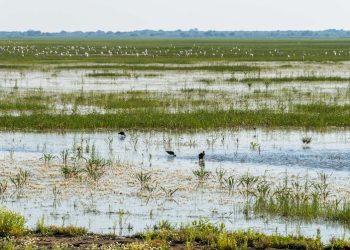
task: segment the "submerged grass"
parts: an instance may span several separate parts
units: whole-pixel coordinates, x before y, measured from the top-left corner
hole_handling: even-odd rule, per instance
[[[315,93],[295,87],[277,92],[276,87],[269,89],[269,83],[290,82],[338,82],[350,82],[350,78],[333,76],[324,77],[311,75],[292,77],[260,78],[260,71],[267,69],[251,62],[254,61],[296,61],[341,61],[350,57],[348,41],[342,40],[313,41],[299,40],[279,40],[263,41],[218,39],[210,40],[178,39],[180,40],[112,41],[52,41],[46,40],[34,41],[0,41],[0,47],[3,51],[0,56],[2,63],[0,67],[6,70],[22,66],[41,65],[49,61],[51,66],[47,69],[87,70],[82,77],[82,85],[81,92],[69,93],[45,93],[41,91],[26,93],[18,87],[15,79],[7,79],[5,91],[0,92],[0,130],[87,130],[128,128],[139,129],[160,129],[183,130],[209,129],[256,126],[267,127],[296,127],[323,128],[331,126],[346,127],[350,125],[348,116],[350,112],[349,99],[350,91],[343,86],[334,93]],[[113,93],[91,92],[84,92],[84,75],[92,78],[107,77],[115,78],[135,76],[133,70],[148,71],[136,75],[153,77],[162,71],[194,71],[241,72],[247,77],[240,81],[234,78],[230,80],[247,82],[250,91],[244,92],[216,91],[190,86],[180,90],[171,92],[157,92],[137,91]],[[198,81],[209,85],[216,82],[216,78],[200,78]],[[252,87],[253,82],[265,82],[265,87]],[[232,61],[249,61],[250,63],[233,64]],[[275,67],[292,67],[287,62]],[[9,90],[8,85],[13,83],[13,89]],[[125,71],[111,71],[117,69]]]
[[[128,73],[115,73],[109,72],[106,72],[102,73],[90,73],[86,75],[89,77],[105,77],[109,78],[126,77],[131,77],[132,75]]]
[[[49,96],[42,92],[38,91],[34,91],[22,92],[15,89],[15,91],[7,92],[9,91],[0,91],[0,111],[16,111],[20,112],[25,111],[30,111],[37,112],[48,111],[52,103]]]
[[[288,218],[297,218],[305,220],[321,219],[326,221],[339,222],[345,225],[349,225],[350,221],[350,202],[345,199],[331,199],[331,193],[329,187],[329,175],[322,172],[318,174],[318,180],[314,181],[310,181],[307,176],[303,182],[298,179],[291,181],[287,175],[285,177],[282,183],[273,189],[268,188],[266,192],[256,192],[256,198],[253,207],[255,214],[276,215]]]
[[[0,92],[0,109],[2,113],[0,121],[0,129],[7,130],[87,130],[128,128],[139,129],[161,129],[184,130],[208,129],[257,126],[266,127],[306,127],[310,128],[343,127],[350,126],[350,105],[342,102],[348,98],[350,92],[339,91],[337,96],[322,94],[313,96],[312,93],[288,90],[277,93],[270,91],[256,91],[236,96],[223,91],[211,90],[203,88],[185,88],[173,92],[131,91],[110,93],[92,92],[54,93],[39,91],[22,91]]]
[[[136,91],[109,93],[89,92],[67,93],[62,93],[58,94],[33,91],[29,91],[24,93],[18,92],[2,92],[0,95],[0,110],[6,114],[8,112],[16,112],[20,114],[27,111],[34,113],[60,113],[66,111],[75,112],[80,107],[88,107],[107,110],[114,112],[117,110],[134,109],[171,109],[178,111],[185,109],[195,108],[199,106],[209,105],[214,108],[218,106],[220,102],[207,98],[202,98],[206,95],[210,95],[210,92],[199,91],[188,93],[192,98],[184,95],[168,93],[160,93],[145,91]]]
[[[350,78],[348,77],[328,76],[299,76],[297,77],[283,77],[259,78],[261,77],[253,78],[246,78],[239,80],[235,78],[231,78],[226,81],[232,82],[257,83],[267,83],[265,82],[274,83],[297,82],[350,82]]]
[[[42,111],[47,110],[50,108],[49,107],[43,104],[35,102],[28,102],[16,100],[10,101],[6,101],[0,100],[0,110],[3,111]]]
[[[73,65],[57,66],[56,69],[65,70],[75,70],[80,69],[78,70],[89,69],[116,69],[120,70],[141,71],[204,71],[227,72],[244,72],[261,71],[263,68],[257,66],[241,65],[215,65],[191,66],[175,65],[177,66],[159,65],[149,65],[145,64],[145,65],[136,64],[136,65],[131,64],[121,65],[105,64],[103,65]]]

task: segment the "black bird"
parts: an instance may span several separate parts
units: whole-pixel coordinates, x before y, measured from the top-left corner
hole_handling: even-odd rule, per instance
[[[166,151],[166,153],[167,153],[171,156],[176,157],[176,153],[175,155],[174,151]]]
[[[205,151],[201,152],[198,156],[199,160],[203,160],[205,155]]]
[[[126,136],[126,133],[123,131],[122,131],[117,134],[124,137]]]

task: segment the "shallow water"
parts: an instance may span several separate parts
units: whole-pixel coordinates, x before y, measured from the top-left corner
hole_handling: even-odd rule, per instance
[[[6,98],[10,92],[19,99],[23,95],[33,95],[33,91],[41,91],[50,97],[48,113],[57,114],[66,114],[117,113],[122,109],[115,108],[108,108],[101,106],[94,106],[76,105],[74,101],[61,103],[58,99],[51,98],[58,93],[81,93],[95,92],[119,93],[121,97],[125,91],[151,91],[143,95],[161,100],[164,93],[171,102],[171,108],[160,107],[160,110],[168,112],[183,112],[199,110],[226,110],[230,109],[243,110],[271,109],[281,112],[288,112],[297,105],[316,104],[341,105],[350,104],[350,83],[345,81],[339,82],[291,82],[266,84],[262,82],[249,84],[238,82],[232,82],[226,81],[233,77],[237,79],[264,77],[328,76],[350,77],[350,64],[292,63],[292,67],[282,68],[283,63],[265,63],[240,63],[240,65],[255,65],[263,68],[262,72],[232,72],[188,71],[163,70],[159,71],[136,71],[130,70],[126,71],[116,70],[59,70],[49,67],[41,69],[37,68],[30,70],[0,70],[0,90],[4,100],[8,102]],[[130,77],[123,76],[114,78],[104,77],[88,77],[89,73],[109,72],[130,75]],[[32,114],[33,110],[4,110],[0,112],[0,116],[8,115],[17,116],[24,114]],[[197,104],[187,105],[191,100],[200,101],[204,104]],[[177,100],[186,105],[181,106],[176,105]],[[206,105],[204,101],[213,102],[212,106]]]
[[[28,170],[31,175],[28,184],[19,198],[10,182],[7,198],[2,202],[4,206],[20,212],[28,218],[27,226],[35,227],[37,220],[44,216],[47,224],[67,225],[72,224],[86,227],[91,231],[99,233],[114,233],[126,235],[142,231],[159,221],[164,220],[179,224],[202,218],[215,222],[224,222],[229,229],[241,229],[252,228],[268,233],[278,232],[284,234],[302,234],[306,236],[315,236],[317,229],[321,230],[322,239],[327,240],[334,236],[342,237],[344,233],[349,236],[349,231],[338,225],[326,223],[322,221],[309,223],[297,221],[287,221],[277,218],[257,218],[252,215],[247,218],[242,214],[243,199],[230,195],[219,187],[215,172],[220,167],[226,170],[228,174],[242,175],[248,172],[253,175],[267,175],[272,184],[280,182],[286,173],[295,178],[308,176],[313,180],[321,170],[330,175],[330,186],[332,197],[349,195],[350,159],[348,152],[350,144],[350,130],[342,130],[322,132],[286,130],[236,130],[230,131],[226,131],[176,134],[170,133],[126,131],[127,135],[124,140],[115,133],[69,133],[65,134],[47,133],[0,133],[0,168],[3,174],[1,181],[18,172],[19,168]],[[62,150],[75,148],[79,145],[91,152],[93,145],[100,156],[111,160],[115,163],[113,167],[109,167],[104,175],[96,184],[84,178],[82,180],[72,179],[65,180],[60,172],[61,162],[59,155]],[[148,197],[141,193],[135,174],[142,169],[152,174],[152,184],[157,184],[157,191]],[[198,168],[197,154],[204,149],[206,153],[205,166],[212,175],[200,186],[192,171]],[[59,156],[52,160],[49,165],[44,164],[43,153],[49,153]],[[172,198],[166,197],[161,188],[178,190]],[[312,143],[305,148],[300,139],[306,135],[312,137]],[[178,157],[172,158],[166,155],[165,150],[174,150]],[[260,151],[250,149],[251,142],[259,143]],[[58,191],[54,194],[53,189],[56,185]]]
[[[15,87],[24,90],[41,89],[45,91],[63,92],[80,91],[113,91],[117,92],[124,91],[140,90],[159,91],[171,91],[189,88],[207,88],[213,90],[222,90],[230,92],[237,92],[248,93],[252,90],[257,89],[265,89],[264,83],[253,83],[254,89],[248,88],[247,84],[230,83],[226,84],[226,80],[232,77],[239,79],[254,77],[286,77],[309,76],[329,76],[350,77],[350,65],[346,63],[340,64],[298,63],[291,64],[292,68],[280,68],[284,63],[265,62],[267,63],[241,63],[238,65],[253,65],[265,68],[260,72],[232,72],[188,71],[181,71],[167,70],[157,71],[115,70],[111,69],[106,71],[121,74],[129,73],[132,77],[118,77],[114,78],[106,77],[88,77],[87,74],[94,73],[107,72],[103,70],[60,70],[48,68],[44,70],[0,70],[0,87],[4,89],[11,89]],[[297,88],[306,91],[328,92],[332,92],[336,89],[347,89],[349,84],[345,82],[339,83],[315,82],[310,84],[296,83],[287,83],[283,84],[283,88]],[[281,90],[281,83],[269,85],[269,91]],[[207,84],[200,81],[203,79],[210,79],[215,81],[215,83]],[[151,74],[155,76],[148,76]]]
[[[318,228],[321,232],[322,239],[326,241],[333,237],[350,236],[350,232],[342,226],[321,221],[306,222],[276,218],[262,218],[252,215],[244,216],[242,211],[244,201],[237,192],[233,195],[220,188],[215,172],[219,168],[225,169],[227,176],[231,175],[240,176],[246,173],[259,176],[266,175],[273,186],[279,183],[287,173],[292,179],[309,177],[312,181],[316,179],[319,172],[323,171],[330,175],[330,188],[332,197],[348,197],[350,189],[350,143],[350,130],[335,130],[324,132],[293,130],[226,130],[222,131],[175,134],[169,133],[128,131],[125,139],[120,138],[116,133],[14,133],[0,132],[0,161],[1,181],[8,180],[9,190],[2,201],[2,205],[21,213],[28,219],[27,226],[34,227],[39,218],[44,217],[47,224],[83,226],[96,233],[112,233],[127,235],[142,231],[162,220],[167,220],[172,223],[188,223],[197,219],[207,219],[213,222],[222,222],[230,229],[243,229],[252,228],[266,233],[299,234],[306,236],[315,236]],[[245,73],[174,71],[131,71],[138,77],[100,78],[87,77],[91,70],[49,71],[18,71],[0,70],[0,85],[3,90],[10,90],[16,87],[23,90],[41,89],[48,92],[97,91],[117,92],[132,90],[145,90],[167,92],[190,88],[199,88],[222,91],[232,96],[232,100],[239,100],[245,94],[267,90],[264,83],[255,83],[250,87],[246,84],[225,82],[230,78],[258,77],[257,72]],[[107,168],[105,173],[96,184],[84,176],[80,179],[64,179],[61,171],[62,163],[60,152],[67,149],[71,152],[81,145],[87,158],[94,147],[100,156],[113,162],[113,166]],[[259,73],[260,77],[289,77],[313,75],[349,77],[350,64],[310,64],[294,63],[292,68],[279,68],[280,63],[256,63],[257,66],[270,68]],[[345,82],[338,83],[314,82],[308,84],[296,83],[272,84],[268,86],[268,91],[272,93],[276,91],[283,97],[283,90],[317,93],[342,93],[349,90],[349,83]],[[20,168],[30,171],[29,183],[19,195],[8,178],[18,172]],[[140,185],[134,176],[142,170],[152,173],[152,184],[157,190],[150,195],[140,191]],[[198,169],[198,152],[206,151],[205,168],[212,173],[201,186],[192,171]],[[44,152],[57,156],[48,165],[44,163],[43,156]],[[302,136],[312,136],[312,143],[306,146],[301,143]],[[81,107],[83,113],[95,112],[97,107]],[[170,190],[178,189],[172,197],[167,197],[162,189]],[[178,157],[170,158],[164,150],[174,150]],[[253,108],[261,104],[252,100],[248,108]],[[206,84],[200,81],[204,79],[213,79],[214,83]],[[251,148],[252,142],[259,146],[260,150]],[[296,102],[301,103],[308,101],[300,97]],[[346,103],[350,100],[338,100],[338,103]],[[271,106],[276,105],[276,100],[271,100]],[[151,77],[145,75],[150,73],[157,75]],[[57,107],[58,111],[64,107]],[[103,109],[96,111],[103,113]]]

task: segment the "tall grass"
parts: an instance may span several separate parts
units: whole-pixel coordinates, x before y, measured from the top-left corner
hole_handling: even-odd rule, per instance
[[[350,126],[350,117],[341,113],[280,113],[269,110],[245,111],[236,110],[201,111],[178,113],[171,114],[154,110],[135,110],[137,111],[122,112],[115,114],[99,114],[77,115],[79,114],[67,115],[35,114],[31,115],[21,115],[16,117],[5,115],[0,120],[0,129],[5,130],[44,130],[48,131],[53,130],[57,131],[62,130],[99,130],[103,129],[114,130],[123,128],[134,129],[182,130],[210,129],[259,126],[262,127],[288,127],[323,128],[331,126],[338,127],[345,127]]]
[[[272,189],[269,188],[267,193],[256,192],[256,199],[253,207],[255,214],[276,215],[291,218],[298,218],[308,220],[317,219],[321,219],[330,221],[339,222],[346,225],[350,223],[350,202],[345,199],[330,199],[329,176],[324,173],[319,173],[319,177],[318,180],[311,181],[306,178],[303,182],[298,179],[291,181],[286,174],[283,183]]]

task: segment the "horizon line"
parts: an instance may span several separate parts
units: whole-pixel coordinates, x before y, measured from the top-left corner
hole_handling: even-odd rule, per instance
[[[167,30],[163,29],[156,29],[146,28],[144,29],[139,29],[123,31],[117,30],[103,30],[99,29],[95,30],[63,30],[65,29],[54,31],[43,31],[38,29],[16,30],[0,30],[0,32],[4,33],[5,32],[30,32],[53,33],[60,33],[64,32],[68,33],[81,32],[85,33],[94,32],[102,32],[106,33],[110,32],[117,33],[127,33],[143,31],[147,31],[168,32],[174,32],[178,31],[187,32],[193,31],[191,32],[307,32],[305,31],[313,32],[336,31],[346,31],[344,32],[350,31],[350,30],[344,29],[329,28],[327,29],[279,29],[267,30],[269,29],[263,30],[241,30],[243,29],[237,30],[219,30],[215,29],[201,30],[196,28],[186,29],[171,29]]]

